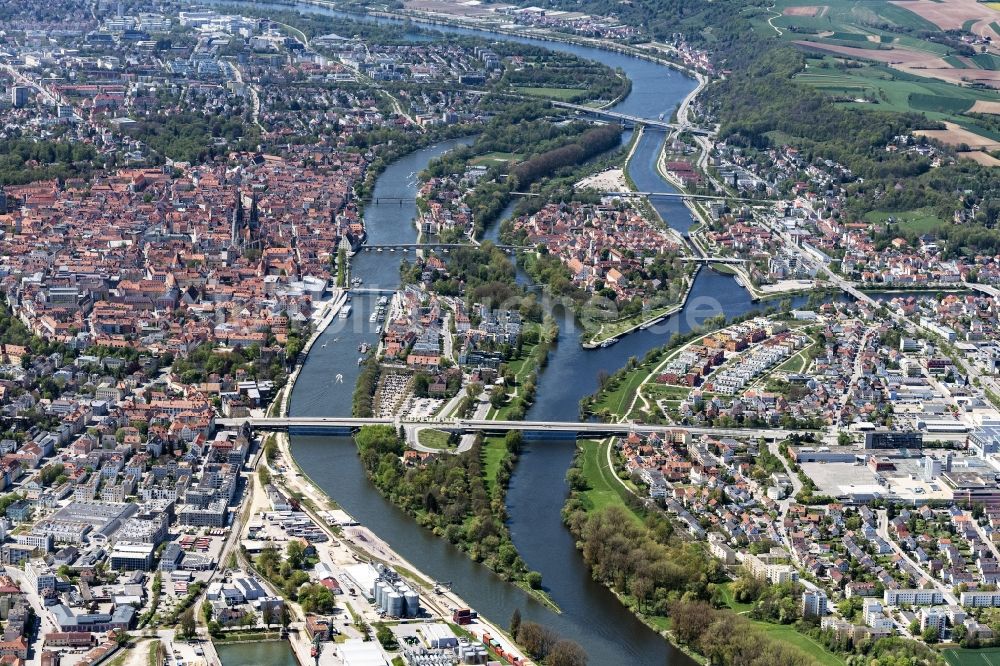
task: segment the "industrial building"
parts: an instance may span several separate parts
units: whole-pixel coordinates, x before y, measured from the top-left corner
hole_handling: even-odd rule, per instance
[[[920,449],[923,445],[923,437],[922,433],[913,431],[899,431],[877,430],[864,433],[864,446],[865,450],[876,449]]]
[[[152,567],[156,545],[149,543],[119,542],[113,548],[110,555],[110,565],[112,569],[124,571],[149,571]]]

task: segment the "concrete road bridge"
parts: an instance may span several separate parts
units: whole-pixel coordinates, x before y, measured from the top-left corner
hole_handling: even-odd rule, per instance
[[[453,249],[465,247],[468,248],[475,247],[469,244],[453,243],[383,243],[381,244],[364,244],[358,249],[361,251],[378,251],[383,250],[408,252],[410,250],[433,250],[438,249],[446,251]],[[508,253],[518,250],[531,249],[526,246],[519,246],[503,244],[493,244],[499,249]]]
[[[551,101],[552,106],[572,110],[581,114],[616,120],[624,125],[637,126],[642,126],[670,131],[683,131],[698,135],[706,136],[711,135],[711,131],[691,125],[673,123],[657,119],[651,119],[613,111],[557,101]]]
[[[636,197],[655,198],[670,198],[674,199],[728,201],[747,203],[764,204],[774,204],[774,200],[733,197],[722,194],[692,194],[680,192],[653,192],[631,191],[610,191],[601,193],[604,196],[608,196],[624,198]]]
[[[396,428],[411,426],[429,427],[451,432],[467,433],[502,434],[511,431],[522,431],[527,439],[568,439],[598,437],[617,435],[662,433],[667,430],[684,430],[695,436],[707,434],[717,437],[749,437],[770,440],[783,440],[794,433],[803,434],[810,432],[801,430],[692,427],[629,423],[572,422],[554,421],[499,421],[480,419],[436,419],[416,420],[385,418],[327,417],[246,417],[248,418],[216,419],[216,426],[225,429],[241,427],[246,424],[255,430],[284,432],[303,435],[348,435],[367,425],[387,425]]]

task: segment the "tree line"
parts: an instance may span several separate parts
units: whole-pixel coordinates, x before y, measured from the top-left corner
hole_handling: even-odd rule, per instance
[[[585,131],[575,142],[544,152],[521,163],[514,169],[513,174],[520,188],[526,188],[540,178],[551,175],[564,167],[580,164],[584,161],[616,146],[620,143],[621,128],[616,125],[604,125]]]

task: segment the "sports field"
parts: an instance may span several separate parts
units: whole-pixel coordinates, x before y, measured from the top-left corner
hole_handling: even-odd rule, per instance
[[[989,649],[975,650],[960,649],[941,651],[944,657],[949,666],[1000,666],[1000,648],[993,648]]]
[[[887,221],[890,217],[894,219],[899,228],[909,232],[921,235],[927,233],[932,233],[947,223],[937,218],[932,209],[927,208],[917,209],[918,210],[899,212],[871,211],[865,215],[864,219],[869,222],[878,223]]]

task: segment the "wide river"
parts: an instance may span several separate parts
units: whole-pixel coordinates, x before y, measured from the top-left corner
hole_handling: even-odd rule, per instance
[[[424,529],[380,496],[364,475],[354,444],[350,438],[293,436],[292,453],[305,472],[348,512],[390,544],[395,550],[437,581],[450,581],[455,591],[481,613],[503,626],[517,607],[525,617],[550,626],[562,636],[579,642],[589,654],[591,664],[686,665],[694,663],[622,607],[610,592],[593,581],[559,516],[568,492],[564,477],[574,453],[573,441],[529,444],[509,485],[508,504],[513,540],[530,568],[542,572],[544,585],[564,612],[556,614]],[[556,307],[560,327],[559,340],[539,381],[537,399],[527,418],[542,420],[576,420],[580,399],[596,390],[599,371],[615,372],[632,356],[639,356],[718,313],[736,317],[753,309],[749,295],[730,277],[703,269],[697,279],[686,308],[658,326],[624,337],[618,344],[604,349],[584,350],[579,343],[580,332],[572,317]],[[361,341],[376,342],[375,325],[368,320],[376,295],[355,296],[351,317],[335,321],[312,349],[295,386],[291,402],[292,415],[343,416],[351,414],[351,396],[357,375],[357,348]],[[621,68],[633,82],[631,94],[614,109],[646,118],[668,117],[695,85],[692,79],[667,67],[636,58],[588,47],[496,35],[465,29],[435,26],[435,31],[538,44]],[[414,198],[418,174],[431,159],[468,140],[451,140],[411,153],[388,167],[376,184],[374,197]],[[415,242],[414,204],[382,204],[367,207],[365,218],[370,243]],[[664,134],[648,131],[640,141],[628,170],[641,191],[673,191],[654,168]],[[352,274],[364,279],[363,287],[395,288],[398,284],[400,253],[362,252],[352,260]],[[691,215],[680,202],[658,201],[654,205],[669,225],[683,232],[691,225]],[[310,5],[299,5],[301,12],[328,12]]]

